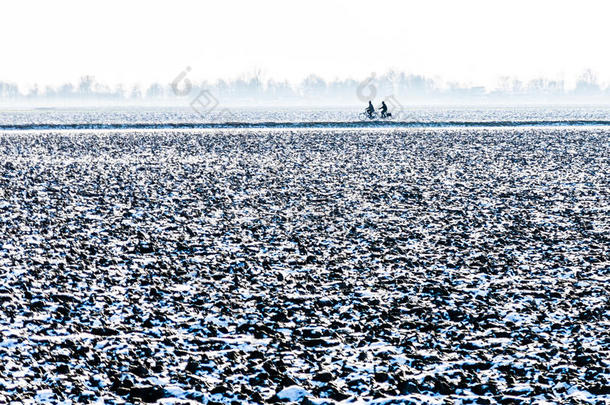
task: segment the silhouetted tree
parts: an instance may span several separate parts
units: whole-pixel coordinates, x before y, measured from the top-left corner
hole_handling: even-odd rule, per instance
[[[326,94],[327,86],[325,81],[320,77],[312,74],[305,78],[302,82],[300,87],[301,87],[304,96],[308,98],[318,97],[322,97]]]
[[[585,95],[601,94],[601,89],[597,81],[597,75],[591,70],[589,69],[582,73],[577,82],[576,87],[574,91],[574,94]]]
[[[84,96],[91,94],[93,86],[95,80],[93,76],[88,75],[86,76],[81,77],[80,82],[78,86],[78,91],[80,95],[86,95]]]

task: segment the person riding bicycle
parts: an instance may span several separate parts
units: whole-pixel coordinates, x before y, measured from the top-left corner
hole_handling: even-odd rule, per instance
[[[372,116],[375,111],[374,107],[373,106],[371,101],[369,99],[369,104],[365,111],[369,117],[373,117]]]
[[[388,109],[385,103],[385,101],[382,101],[382,104],[380,108],[382,118],[386,118],[387,116],[387,111]]]

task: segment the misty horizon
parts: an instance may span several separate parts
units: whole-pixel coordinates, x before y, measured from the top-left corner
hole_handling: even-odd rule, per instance
[[[363,80],[345,78],[328,81],[316,74],[311,74],[298,83],[264,77],[259,71],[233,79],[209,81],[196,79],[189,68],[179,72],[170,83],[120,84],[112,85],[99,81],[92,75],[83,75],[77,83],[67,82],[58,86],[40,85],[24,88],[14,83],[0,80],[0,102],[4,105],[18,104],[67,105],[85,102],[89,105],[129,104],[186,105],[203,96],[225,104],[249,106],[279,104],[290,106],[309,104],[324,105],[360,105],[368,99],[380,100],[384,98],[393,97],[402,104],[425,103],[550,103],[595,103],[604,104],[610,102],[610,85],[600,83],[594,71],[587,70],[570,82],[542,77],[526,81],[507,76],[500,78],[495,86],[472,85],[467,83],[450,82],[420,74],[390,71],[380,75],[371,74]]]

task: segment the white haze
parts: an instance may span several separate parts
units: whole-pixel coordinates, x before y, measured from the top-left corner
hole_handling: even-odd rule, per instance
[[[147,90],[155,82],[164,88],[189,66],[188,78],[197,86],[205,88],[215,85],[218,80],[249,82],[254,76],[265,90],[270,82],[286,82],[302,102],[314,102],[359,103],[353,88],[334,94],[321,92],[310,99],[304,92],[304,81],[312,74],[327,83],[355,80],[357,84],[374,73],[378,77],[390,71],[421,76],[433,84],[434,91],[419,92],[403,87],[404,94],[397,94],[406,102],[461,100],[510,98],[514,101],[546,101],[569,102],[589,98],[598,103],[607,101],[610,78],[610,55],[607,51],[609,3],[602,1],[530,1],[494,2],[475,0],[461,1],[390,1],[382,2],[314,0],[305,2],[264,1],[258,2],[230,0],[219,2],[176,1],[172,2],[136,1],[85,2],[62,0],[54,2],[32,1],[2,3],[0,33],[3,39],[0,82],[17,87],[20,100],[54,100],[67,82],[75,89],[69,99],[75,99],[83,76],[93,77],[98,87],[93,90],[106,96],[96,97],[108,101],[118,94],[117,100],[145,98]],[[217,90],[214,94],[237,103],[253,98],[268,102],[289,103],[296,101],[260,94],[260,89],[243,97]],[[173,103],[171,92],[161,97],[163,103]],[[390,93],[399,93],[394,83]]]

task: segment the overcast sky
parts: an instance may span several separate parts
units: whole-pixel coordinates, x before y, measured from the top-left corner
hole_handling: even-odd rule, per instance
[[[260,68],[265,77],[297,81],[313,72],[327,79],[354,77],[358,78],[392,69],[471,84],[492,85],[502,76],[510,75],[525,79],[541,76],[570,80],[588,67],[596,72],[601,82],[610,82],[610,54],[608,50],[610,1],[547,1],[543,0],[479,1],[366,1],[312,0],[298,2],[281,0],[241,1],[236,0],[206,1],[38,1],[4,1],[0,5],[0,36],[1,40],[0,79],[28,86],[35,82],[44,85],[77,80],[86,73],[105,83],[168,83],[189,65],[193,79],[233,78]]]

